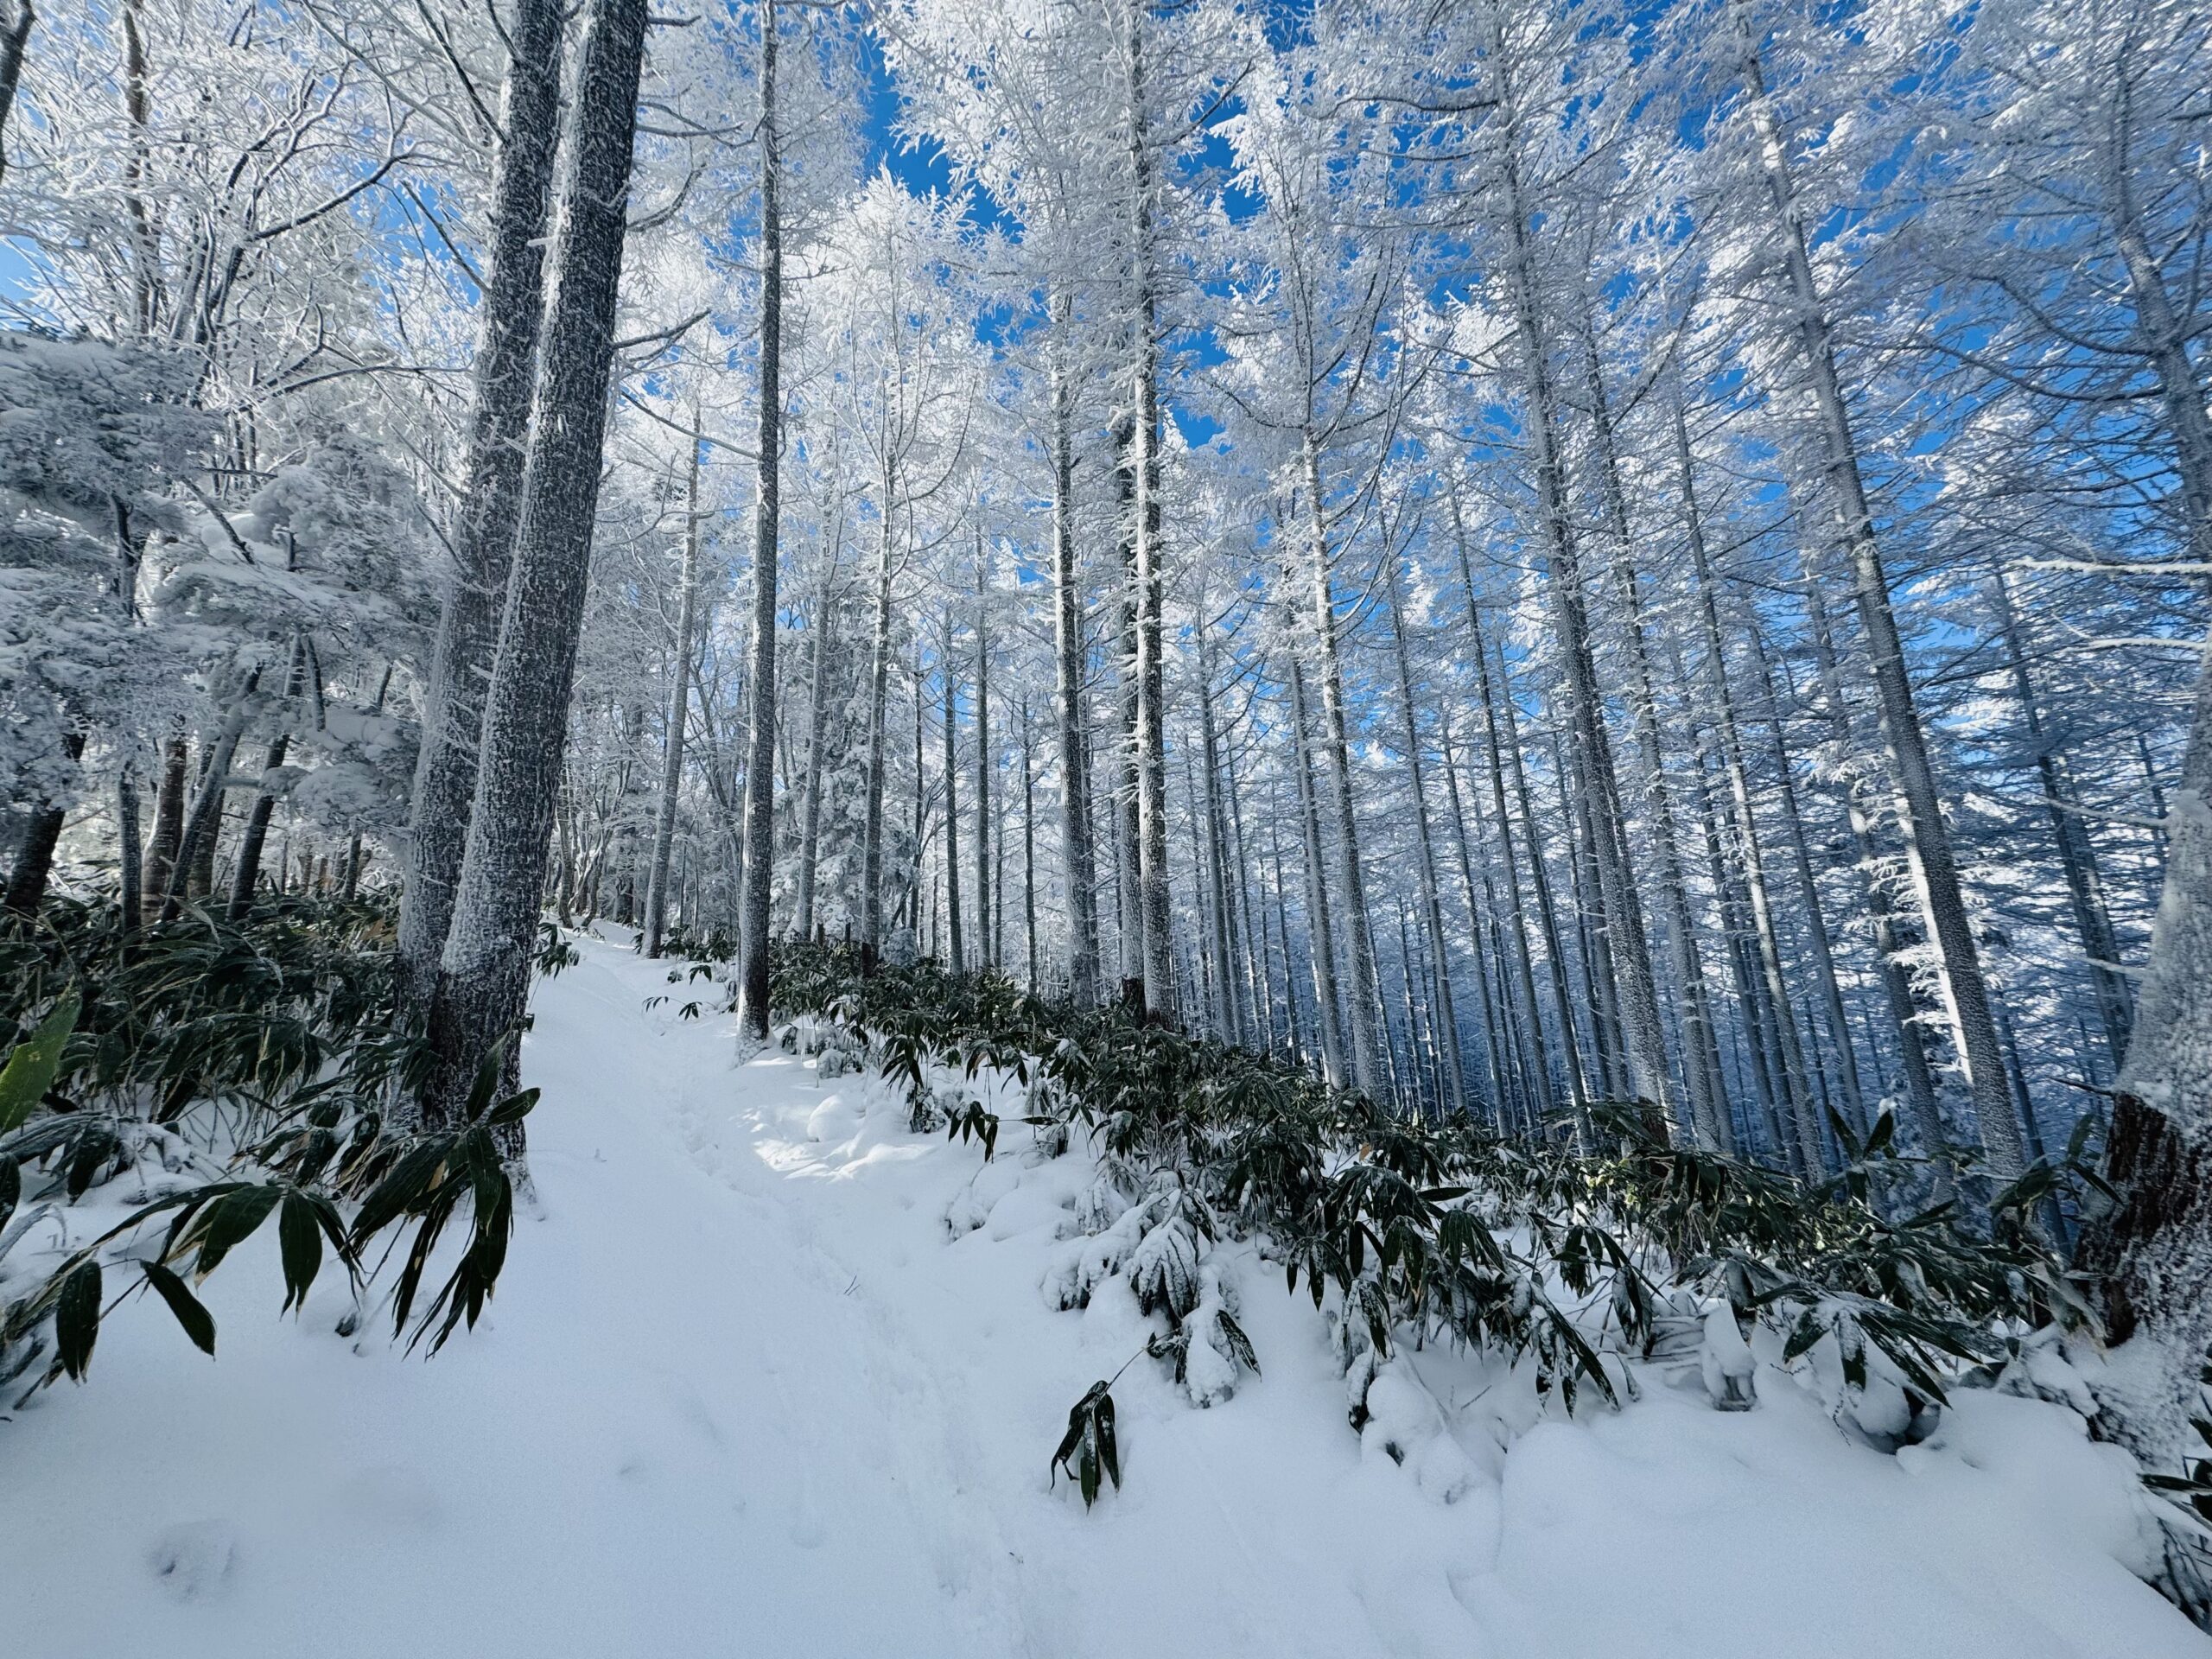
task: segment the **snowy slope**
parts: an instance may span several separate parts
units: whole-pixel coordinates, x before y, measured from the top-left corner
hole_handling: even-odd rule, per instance
[[[1070,1404],[1141,1347],[1147,1324],[1116,1285],[1081,1313],[1053,1312],[1040,1292],[1086,1160],[1027,1163],[1027,1130],[1011,1125],[988,1168],[975,1147],[907,1134],[901,1107],[779,1052],[736,1067],[727,1020],[677,1017],[689,992],[613,945],[586,946],[583,963],[540,987],[524,1072],[547,1091],[531,1128],[543,1217],[524,1222],[487,1323],[429,1363],[330,1333],[346,1303],[327,1287],[298,1322],[280,1321],[274,1259],[242,1260],[207,1287],[221,1329],[219,1363],[200,1358],[156,1309],[111,1319],[86,1389],[55,1389],[0,1431],[0,1649],[32,1659],[161,1655],[1338,1656],[2001,1656],[2003,1659],[2207,1659],[2209,1643],[2120,1564],[2139,1541],[2131,1471],[2057,1408],[1984,1395],[1964,1398],[1934,1444],[1891,1459],[1846,1441],[1810,1397],[1769,1369],[1757,1411],[1724,1415],[1657,1373],[1627,1413],[1541,1421],[1470,1361],[1428,1353],[1410,1361],[1451,1415],[1457,1481],[1423,1481],[1351,1433],[1323,1322],[1243,1245],[1223,1251],[1265,1375],[1204,1412],[1146,1359],[1117,1382],[1127,1485],[1090,1511],[1045,1468]]]

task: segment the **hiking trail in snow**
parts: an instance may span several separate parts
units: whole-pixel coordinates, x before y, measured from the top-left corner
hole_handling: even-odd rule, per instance
[[[530,1126],[541,1214],[523,1219],[487,1317],[432,1361],[405,1357],[380,1324],[349,1341],[332,1334],[350,1300],[328,1274],[300,1319],[284,1319],[272,1236],[207,1287],[221,1357],[207,1362],[156,1308],[127,1308],[106,1323],[87,1387],[50,1390],[0,1432],[0,1630],[25,1659],[325,1655],[1129,1656],[1434,1656],[1532,1659],[1608,1656],[2208,1659],[2212,1644],[2126,1571],[2143,1516],[2130,1465],[2056,1407],[1984,1393],[1962,1395],[1934,1442],[1892,1458],[1847,1440],[1813,1397],[1768,1367],[1754,1412],[1717,1414],[1697,1383],[1649,1376],[1643,1402],[1572,1420],[1484,1399],[1480,1368],[1441,1351],[1405,1357],[1442,1407],[1449,1479],[1394,1461],[1346,1426],[1344,1389],[1322,1319],[1243,1243],[1219,1246],[1263,1372],[1205,1411],[1146,1358],[1116,1382],[1125,1484],[1090,1510],[1046,1465],[1076,1398],[1140,1350],[1151,1325],[1117,1282],[1078,1313],[1055,1312],[1041,1292],[1091,1167],[1085,1153],[1036,1161],[1026,1127],[1009,1122],[988,1166],[976,1145],[912,1134],[889,1090],[773,1050],[741,1064],[716,986],[678,982],[614,943],[582,942],[582,963],[537,987],[523,1070],[545,1093]]]

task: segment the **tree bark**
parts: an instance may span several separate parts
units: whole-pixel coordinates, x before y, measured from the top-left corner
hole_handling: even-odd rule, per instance
[[[31,0],[16,0],[14,16],[0,22],[0,181],[4,181],[6,164],[4,141],[7,121],[18,89],[29,38],[35,19]]]
[[[116,781],[119,861],[119,918],[124,932],[135,932],[142,924],[143,907],[143,877],[140,816],[140,794],[134,760],[126,760]]]
[[[1303,667],[1294,654],[1290,666],[1294,759],[1305,857],[1308,939],[1325,1077],[1341,1087],[1346,1079],[1336,962],[1320,823],[1313,777],[1308,738],[1308,712]]]
[[[556,269],[534,414],[535,431],[499,639],[486,703],[468,841],[429,1014],[434,1065],[424,1095],[425,1115],[434,1124],[451,1122],[463,1107],[478,1067],[494,1045],[518,1032],[525,1010],[555,808],[562,772],[578,636],[587,592],[625,237],[638,88],[647,14],[645,0],[593,0],[577,87],[577,128],[564,186]]]
[[[1085,645],[1074,536],[1072,399],[1065,361],[1072,304],[1064,288],[1056,288],[1052,299],[1051,452],[1053,496],[1052,518],[1054,646],[1061,780],[1063,866],[1067,893],[1067,967],[1069,996],[1079,1008],[1096,1002],[1099,955],[1096,857],[1092,835],[1084,708]]]
[[[289,751],[289,730],[281,730],[270,741],[265,759],[264,783],[253,803],[238,853],[227,913],[230,921],[241,921],[250,913],[258,878],[262,854],[276,798],[270,775],[283,766]],[[300,696],[307,671],[308,655],[302,642],[296,639],[287,676],[283,701],[289,705]]]
[[[44,802],[33,812],[3,902],[6,910],[21,916],[35,916],[44,897],[67,810],[60,805]],[[81,732],[71,731],[62,739],[65,756],[73,763],[81,756],[86,739]]]
[[[660,792],[658,805],[645,908],[644,953],[649,959],[660,957],[668,904],[668,887],[689,715],[690,664],[698,601],[701,530],[698,499],[700,467],[698,437],[691,437],[687,494],[686,536],[681,570],[678,612]],[[695,402],[692,423],[696,429],[699,414]]]
[[[1826,312],[1812,264],[1781,120],[1769,97],[1746,0],[1732,0],[1764,175],[1786,259],[1802,351],[1810,372],[1821,441],[1854,578],[1855,597],[1866,639],[1910,867],[1942,959],[1943,987],[1992,1173],[2001,1183],[2019,1176],[2026,1166],[1986,982],[1906,667]]]
[[[1375,1096],[1382,1081],[1375,1023],[1379,1008],[1378,978],[1369,922],[1349,758],[1348,725],[1320,474],[1318,441],[1310,425],[1302,435],[1303,481],[1307,499],[1307,531],[1313,626],[1319,653],[1325,724],[1322,746],[1338,837],[1339,868],[1352,971],[1347,1017],[1355,1085]]]
[[[776,636],[780,549],[781,326],[783,296],[780,135],[778,124],[778,22],[775,0],[764,0],[760,9],[762,285],[759,342],[758,491],[754,550],[752,635],[747,679],[753,699],[745,801],[746,880],[742,904],[740,1026],[753,1040],[766,1042],[769,1027],[771,901],[774,869],[774,772],[777,735]]]
[[[1164,543],[1160,491],[1161,413],[1158,389],[1156,277],[1153,267],[1154,162],[1147,126],[1146,6],[1131,0],[1126,8],[1127,131],[1135,357],[1135,564],[1136,620],[1136,752],[1138,836],[1137,881],[1142,932],[1142,995],[1147,1017],[1173,1022],[1177,1014],[1172,963],[1171,899],[1168,878],[1164,639]]]
[[[1416,837],[1421,909],[1434,976],[1433,1019],[1436,1028],[1435,1044],[1443,1067],[1444,1105],[1446,1110],[1464,1110],[1469,1103],[1465,1071],[1449,971],[1449,955],[1440,899],[1411,672],[1407,648],[1397,570],[1395,560],[1385,577],[1392,624],[1394,652],[1399,685],[1402,720]]]
[[[183,823],[177,855],[172,867],[162,913],[164,921],[176,918],[194,886],[194,873],[204,857],[211,864],[213,847],[219,830],[224,797],[236,747],[241,738],[261,672],[258,665],[249,671],[206,754],[201,784]]]
[[[945,832],[944,856],[950,970],[957,976],[967,971],[962,911],[958,816],[958,746],[957,739],[958,686],[951,620],[949,613],[945,620],[944,648],[941,657],[943,708],[942,747],[944,804]]]
[[[433,649],[405,850],[397,956],[402,1007],[417,1018],[428,1007],[450,927],[471,821],[487,683],[499,638],[522,504],[524,464],[544,305],[544,239],[560,125],[564,9],[559,0],[518,0],[511,28],[512,47],[492,227],[468,458],[469,475],[454,540],[455,563]]]

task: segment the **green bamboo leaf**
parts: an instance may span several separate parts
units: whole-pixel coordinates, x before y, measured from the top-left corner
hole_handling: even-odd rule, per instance
[[[319,1219],[313,1206],[304,1195],[295,1190],[284,1192],[278,1212],[278,1231],[286,1295],[282,1312],[302,1306],[321,1267],[321,1239]]]
[[[102,1297],[102,1271],[97,1260],[86,1260],[70,1271],[63,1281],[55,1306],[55,1331],[59,1363],[73,1380],[83,1381],[99,1332]]]
[[[215,1325],[211,1315],[177,1274],[167,1268],[151,1262],[141,1263],[148,1282],[159,1294],[189,1338],[202,1351],[212,1357],[215,1350]]]
[[[66,1045],[75,1027],[82,1002],[73,988],[60,998],[29,1038],[15,1047],[0,1075],[0,1135],[6,1135],[23,1122],[43,1098],[58,1074]]]

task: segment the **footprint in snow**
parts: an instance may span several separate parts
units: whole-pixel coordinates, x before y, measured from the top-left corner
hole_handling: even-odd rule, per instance
[[[221,1591],[232,1573],[237,1555],[237,1533],[232,1522],[218,1519],[175,1523],[158,1534],[147,1551],[146,1564],[158,1582],[179,1602],[188,1603],[211,1599]]]

